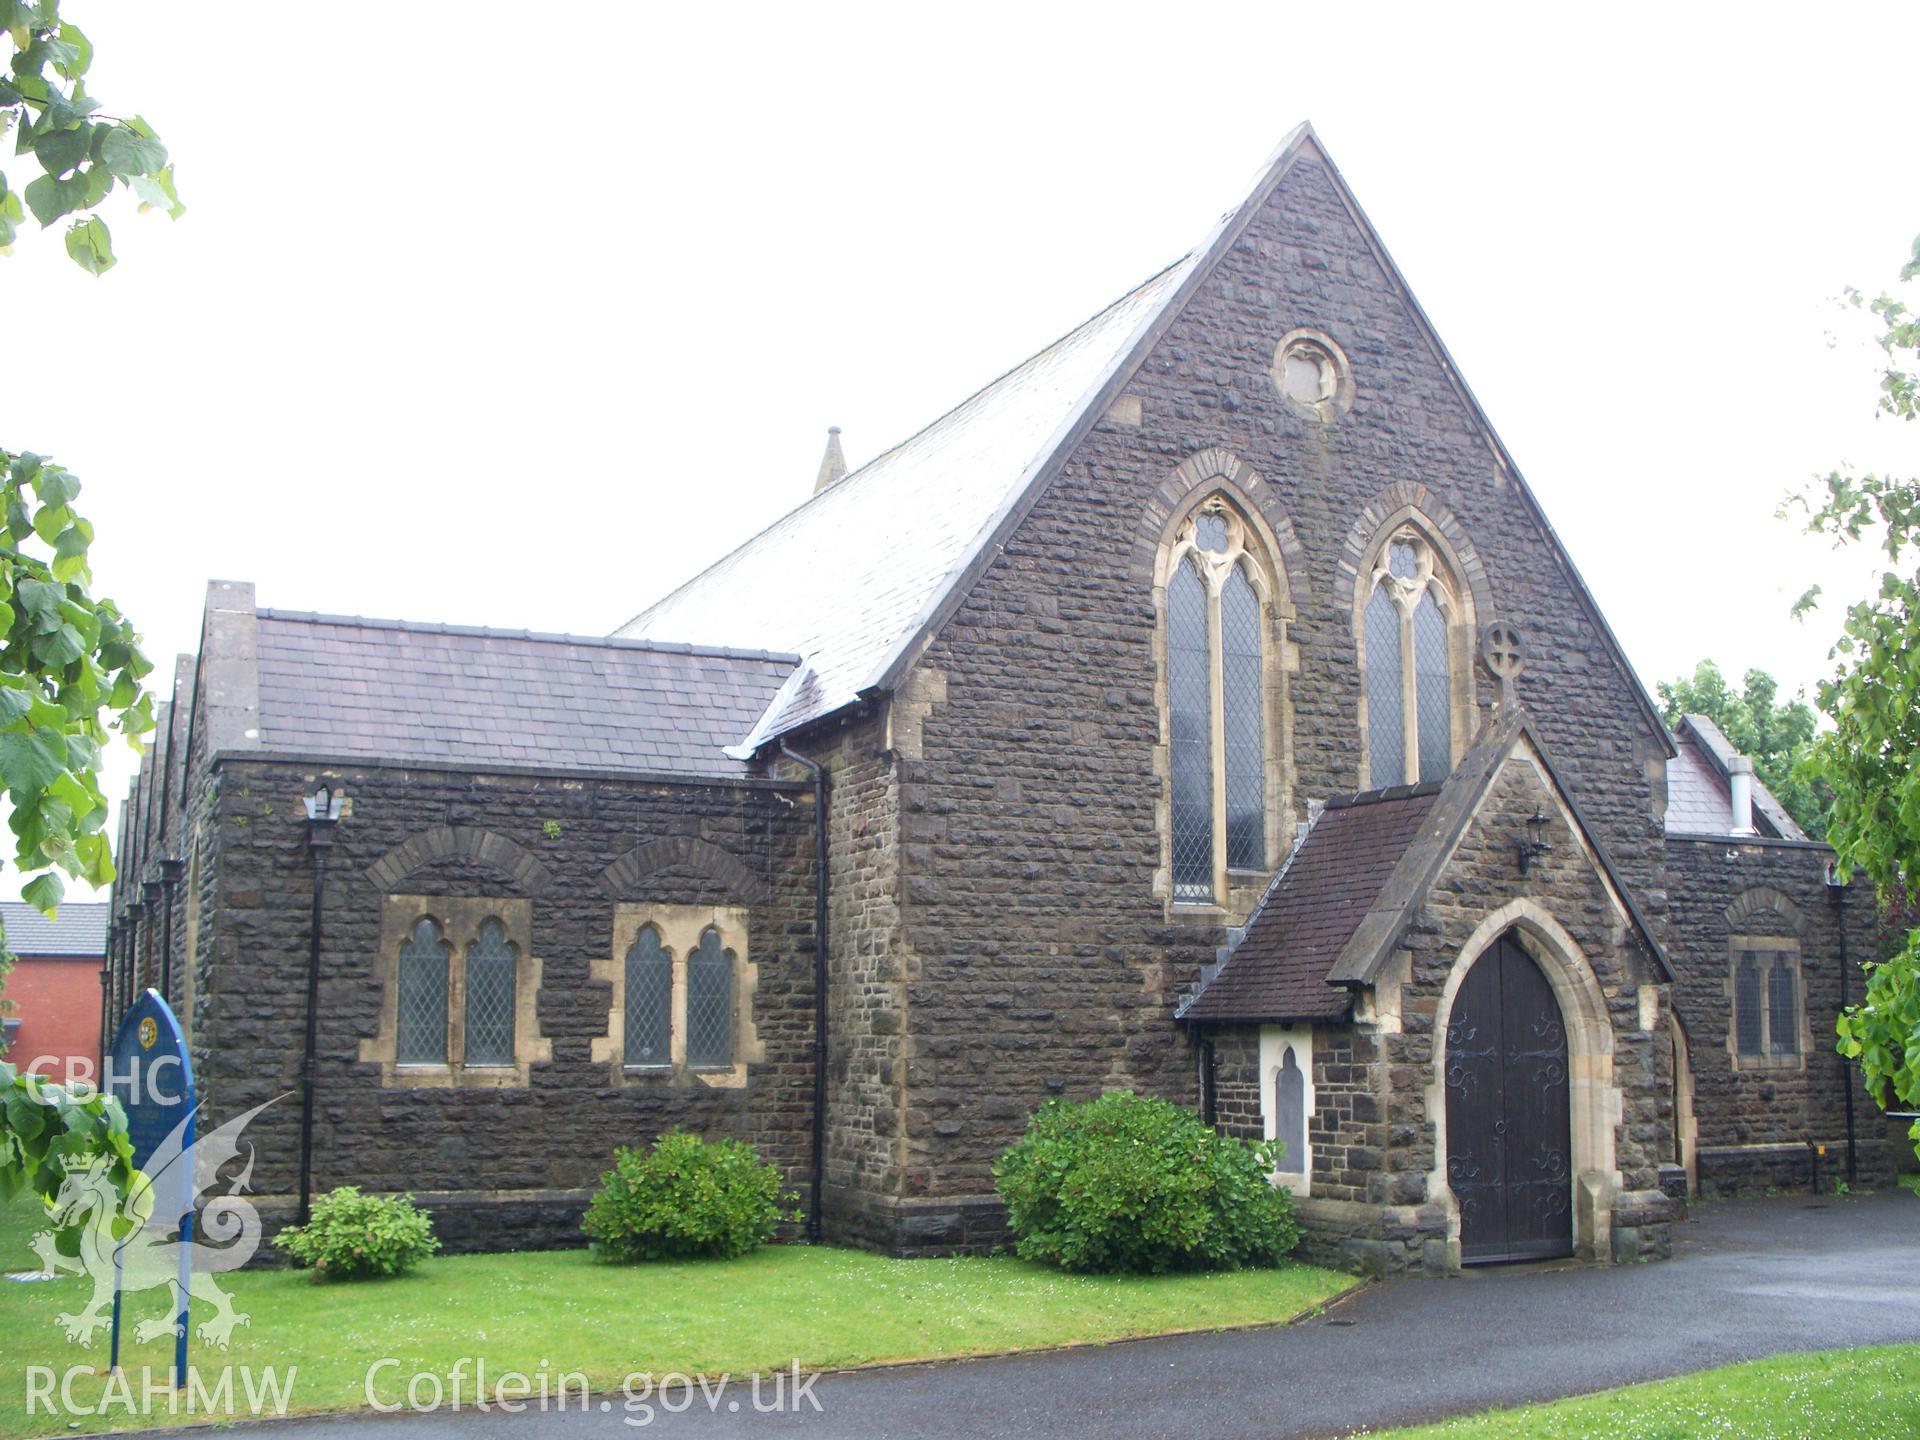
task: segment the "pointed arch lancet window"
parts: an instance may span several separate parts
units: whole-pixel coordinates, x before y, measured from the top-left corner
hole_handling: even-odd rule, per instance
[[[1765,1054],[1764,1015],[1760,966],[1752,955],[1747,955],[1737,964],[1735,975],[1736,1052],[1742,1057],[1759,1057]]]
[[[1172,871],[1176,898],[1211,899],[1214,885],[1211,734],[1212,720],[1207,590],[1196,561],[1181,560],[1168,587],[1168,675],[1172,809]]]
[[[644,925],[625,958],[624,1017],[624,1063],[629,1066],[662,1066],[671,1064],[672,960],[655,926]]]
[[[1799,1051],[1799,1020],[1795,978],[1786,961],[1776,958],[1768,973],[1769,1052],[1776,1056],[1793,1056]]]
[[[687,960],[687,1061],[694,1066],[723,1066],[732,1064],[732,1033],[733,953],[725,949],[717,929],[708,927]]]
[[[466,996],[464,1062],[469,1065],[496,1066],[513,1064],[516,992],[516,958],[500,921],[491,918],[484,923],[469,955],[465,974]]]
[[[1261,604],[1243,566],[1234,566],[1221,589],[1222,682],[1227,863],[1230,868],[1255,869],[1263,865],[1265,845],[1265,764]]]
[[[1281,1146],[1278,1168],[1288,1171],[1305,1170],[1306,1143],[1305,1079],[1291,1044],[1285,1050],[1282,1064],[1275,1074],[1275,1138]]]
[[[415,924],[399,955],[394,1059],[397,1064],[446,1064],[448,1057],[448,989],[449,955],[438,925],[431,918],[422,918]]]
[[[1367,715],[1368,787],[1374,789],[1444,779],[1453,768],[1455,693],[1452,653],[1455,627],[1463,623],[1463,606],[1442,570],[1432,545],[1410,527],[1391,536],[1375,564],[1361,628],[1365,654],[1364,691]]]
[[[1253,526],[1222,497],[1216,495],[1197,508],[1175,534],[1165,592],[1167,720],[1170,805],[1169,855],[1174,900],[1206,903],[1220,900],[1227,870],[1263,870],[1267,863],[1269,702],[1267,695],[1270,574],[1255,560]]]

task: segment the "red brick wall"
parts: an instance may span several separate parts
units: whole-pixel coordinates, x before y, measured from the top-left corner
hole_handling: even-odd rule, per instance
[[[39,1073],[63,1079],[68,1078],[68,1059],[83,1057],[95,1074],[98,1064],[101,989],[99,981],[101,958],[89,957],[51,959],[21,957],[7,978],[0,995],[12,1003],[8,1018],[21,1021],[5,1059],[24,1068],[42,1056],[58,1056],[58,1062],[36,1067]]]

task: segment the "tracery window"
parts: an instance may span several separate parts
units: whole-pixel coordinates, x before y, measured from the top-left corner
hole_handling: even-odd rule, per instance
[[[381,899],[380,946],[374,976],[381,995],[376,1033],[360,1040],[359,1059],[382,1066],[382,1085],[414,1088],[455,1086],[508,1087],[528,1084],[532,1065],[551,1057],[551,1042],[540,1033],[538,1007],[542,965],[530,949],[531,907],[527,899],[502,896],[432,896],[389,894]]]
[[[1219,898],[1227,870],[1262,870],[1267,865],[1268,707],[1269,582],[1254,552],[1257,543],[1249,523],[1221,496],[1203,503],[1176,533],[1166,579],[1165,602],[1167,730],[1170,789],[1170,869],[1175,900],[1211,903]]]
[[[1378,551],[1362,621],[1368,774],[1366,787],[1376,789],[1445,778],[1453,769],[1455,741],[1455,631],[1466,624],[1463,603],[1433,546],[1419,530],[1409,525],[1395,532]]]

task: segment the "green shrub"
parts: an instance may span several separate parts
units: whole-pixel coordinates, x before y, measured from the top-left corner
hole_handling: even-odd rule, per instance
[[[731,1138],[710,1142],[676,1129],[660,1136],[649,1150],[620,1146],[582,1223],[597,1256],[617,1262],[696,1257],[730,1258],[747,1253],[772,1237],[782,1221],[800,1218],[784,1207],[797,1197],[782,1192],[779,1172],[746,1144]]]
[[[402,1273],[440,1249],[430,1215],[416,1207],[410,1195],[390,1197],[364,1194],[355,1186],[341,1186],[314,1201],[308,1225],[287,1227],[275,1237],[275,1245],[286,1253],[296,1266],[313,1269],[316,1278],[348,1280],[392,1276]]]
[[[1018,1255],[1073,1271],[1157,1273],[1178,1270],[1277,1265],[1299,1238],[1291,1193],[1270,1184],[1274,1148],[1220,1135],[1189,1112],[1163,1100],[1116,1092],[1087,1102],[1048,1101],[1031,1119],[1026,1133],[994,1166],[998,1191],[1007,1206]]]

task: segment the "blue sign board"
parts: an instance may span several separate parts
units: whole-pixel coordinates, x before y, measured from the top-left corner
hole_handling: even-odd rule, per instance
[[[153,1212],[146,1226],[177,1231],[183,1243],[191,1238],[195,1189],[193,1145],[196,1096],[191,1060],[177,1019],[164,997],[150,988],[142,993],[120,1023],[105,1066],[108,1090],[125,1111],[135,1167],[145,1173],[152,1187]],[[179,1291],[181,1308],[176,1324],[175,1385],[184,1384],[191,1271],[190,1245],[180,1245]],[[113,1311],[111,1364],[118,1365],[120,1310],[120,1273],[125,1241],[116,1252],[116,1285]]]

